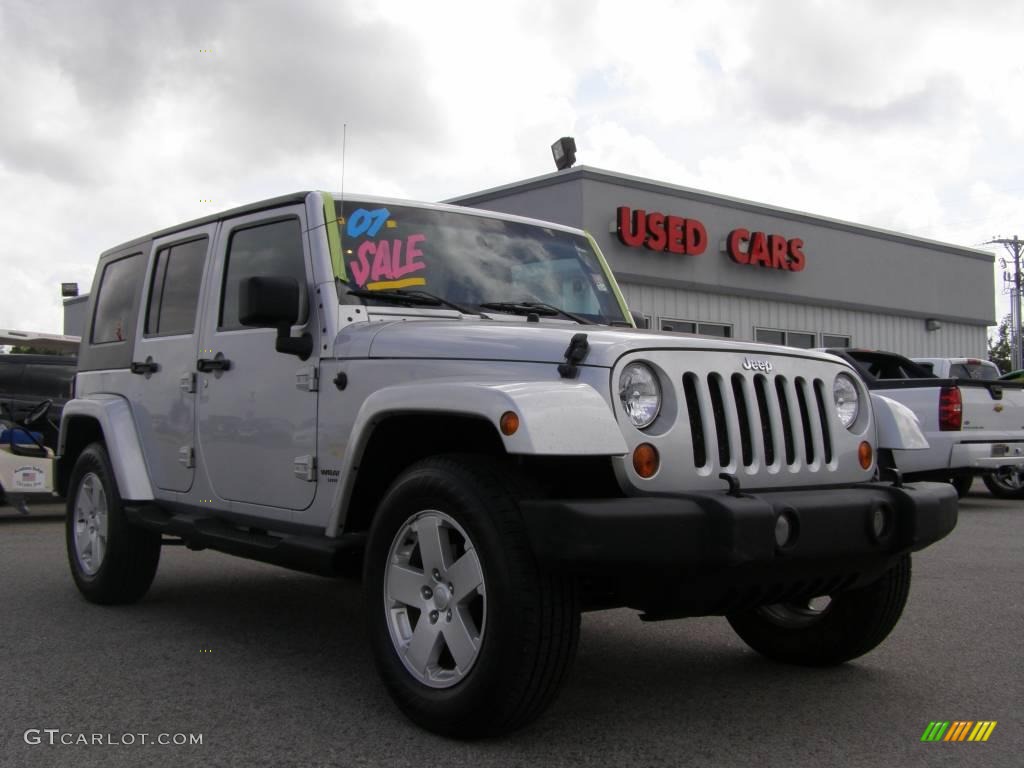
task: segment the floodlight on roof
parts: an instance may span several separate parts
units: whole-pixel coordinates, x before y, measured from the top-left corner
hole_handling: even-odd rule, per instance
[[[569,168],[575,163],[576,157],[576,145],[573,137],[563,137],[551,145],[552,155],[557,169],[560,171]]]

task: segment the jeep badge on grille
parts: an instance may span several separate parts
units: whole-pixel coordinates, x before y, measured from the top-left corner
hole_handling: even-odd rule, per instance
[[[742,367],[746,370],[757,370],[769,373],[773,370],[773,366],[771,362],[767,360],[761,360],[748,358],[744,358]]]

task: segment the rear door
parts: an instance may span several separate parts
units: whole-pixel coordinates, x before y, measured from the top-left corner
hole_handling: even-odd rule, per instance
[[[154,240],[131,371],[136,379],[133,409],[154,483],[162,490],[185,492],[191,488],[194,477],[194,441],[197,338],[199,298],[214,232],[214,224]]]
[[[320,329],[316,324],[309,300],[313,284],[303,205],[294,205],[228,220],[221,225],[211,280],[210,310],[203,319],[198,357],[192,363],[199,366],[198,454],[216,495],[222,499],[265,507],[267,517],[281,517],[274,509],[302,510],[312,503],[316,489],[315,453],[317,395],[311,374],[318,364]],[[275,351],[275,329],[243,327],[238,318],[238,293],[241,280],[259,275],[295,278],[300,288],[299,324],[290,331],[294,337],[308,331],[314,340],[314,355],[307,360]],[[249,514],[261,514],[260,510],[248,509]]]

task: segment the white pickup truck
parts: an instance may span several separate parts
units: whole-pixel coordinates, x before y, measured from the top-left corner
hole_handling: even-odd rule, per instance
[[[940,378],[949,378],[992,381],[999,379],[1000,373],[999,367],[990,361],[977,358],[923,358],[910,358],[920,365],[933,375]]]
[[[929,443],[928,450],[892,452],[896,466],[908,480],[946,480],[952,482],[961,496],[965,495],[976,475],[981,475],[992,494],[1006,498],[1024,498],[1024,384],[975,378],[948,377],[940,378],[919,363],[893,353],[851,349],[828,350],[844,359],[857,369],[871,392],[904,404],[914,412]],[[955,360],[946,360],[946,368],[937,365],[942,359],[929,359],[936,369],[956,373]]]

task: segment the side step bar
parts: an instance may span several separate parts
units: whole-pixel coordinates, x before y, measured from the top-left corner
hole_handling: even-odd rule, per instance
[[[359,577],[367,534],[349,534],[333,539],[327,537],[296,534],[272,534],[255,529],[236,527],[218,518],[185,512],[173,513],[152,504],[125,504],[126,517],[134,524],[165,534],[180,537],[188,547],[195,549],[206,548],[317,575]]]

